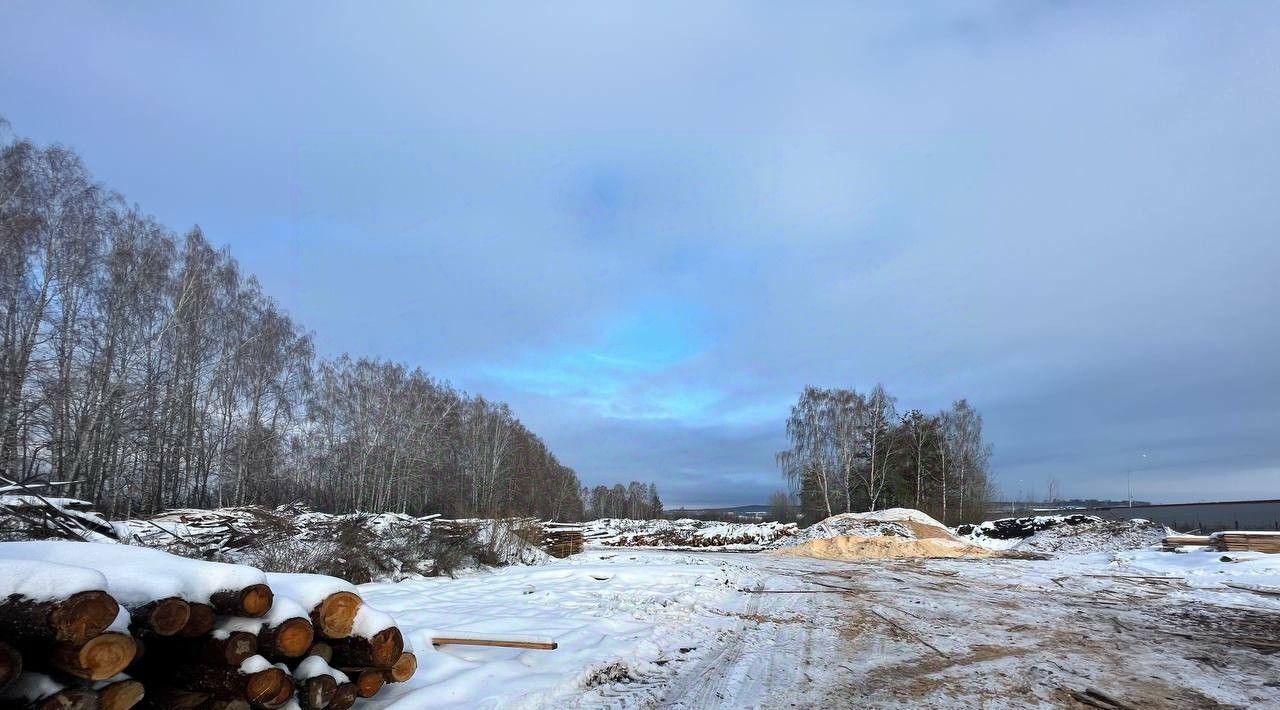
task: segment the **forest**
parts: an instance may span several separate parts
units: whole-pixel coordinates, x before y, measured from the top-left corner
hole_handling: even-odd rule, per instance
[[[590,493],[539,437],[524,426],[506,404],[461,391],[413,366],[365,358],[317,356],[310,333],[283,310],[224,248],[218,248],[196,227],[179,236],[93,179],[74,152],[62,146],[39,147],[27,140],[0,138],[0,467],[7,481],[71,481],[57,495],[93,500],[111,515],[143,515],[170,508],[304,502],[326,512],[383,511],[460,516],[528,515],[575,521],[591,510],[643,512],[662,509],[655,486],[637,483]]]
[[[851,389],[807,387],[791,410],[786,426],[789,448],[777,454],[777,462],[792,492],[798,497],[804,521],[816,521],[838,513],[898,507],[916,508],[948,524],[984,519],[985,508],[991,494],[988,470],[991,448],[982,437],[982,416],[964,399],[954,402],[951,408],[931,415],[913,408],[899,415],[896,400],[879,384],[866,394]],[[787,517],[789,495],[783,493],[770,502],[776,517]]]

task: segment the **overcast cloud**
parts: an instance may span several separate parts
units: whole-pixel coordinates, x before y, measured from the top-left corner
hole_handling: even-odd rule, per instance
[[[0,9],[0,111],[20,135],[74,146],[97,176],[177,230],[198,222],[214,242],[224,243],[289,311],[315,332],[320,350],[407,360],[470,390],[505,399],[587,483],[655,479],[669,504],[759,503],[782,484],[773,463],[788,406],[805,384],[867,388],[882,381],[906,408],[937,409],[965,396],[985,415],[997,481],[1009,496],[1059,477],[1065,496],[1123,497],[1130,466],[1137,497],[1163,501],[1280,496],[1280,6],[1273,3],[828,3],[460,4],[451,10],[420,3],[14,3]]]

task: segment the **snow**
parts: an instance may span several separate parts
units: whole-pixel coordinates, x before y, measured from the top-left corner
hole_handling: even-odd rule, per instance
[[[274,667],[267,659],[260,655],[254,655],[242,661],[239,667],[240,672],[246,674],[251,674],[270,669]]]
[[[622,549],[596,549],[539,567],[500,569],[456,579],[437,578],[360,586],[366,600],[394,615],[406,637],[419,648],[419,672],[409,683],[388,686],[366,705],[371,708],[442,708],[819,706],[835,697],[864,707],[1061,707],[1063,688],[1096,687],[1139,706],[1267,706],[1264,681],[1280,670],[1280,659],[1226,640],[1242,633],[1269,638],[1251,613],[1280,618],[1280,598],[1247,591],[1280,587],[1280,555],[1197,552],[1178,554],[1147,549],[1059,555],[1051,559],[871,560],[850,563],[787,556]],[[430,644],[434,636],[520,637],[558,643],[555,651]],[[1217,668],[1187,659],[1214,658]]]
[[[309,612],[296,601],[277,593],[274,597],[271,609],[262,618],[227,617],[219,617],[213,632],[217,638],[228,638],[231,631],[244,631],[257,635],[264,627],[273,628],[290,619],[295,618],[309,619]]]
[[[441,708],[553,707],[593,697],[593,687],[611,685],[600,678],[642,676],[660,669],[672,659],[734,624],[724,611],[742,606],[743,598],[736,590],[750,570],[728,562],[674,553],[593,551],[533,568],[508,567],[459,579],[434,578],[390,584],[361,585],[361,594],[372,604],[393,614],[406,638],[418,649],[419,671],[408,683],[386,686],[370,706],[407,709],[428,706]],[[555,651],[467,646],[432,647],[432,637],[466,635],[551,639],[560,645]]]
[[[268,573],[266,575],[268,583],[277,595],[282,595],[295,599],[306,609],[313,609],[333,593],[344,591],[357,593],[356,586],[342,579],[325,575],[293,573]]]
[[[303,659],[293,671],[293,677],[299,681],[304,681],[310,678],[321,675],[332,675],[338,683],[347,683],[350,679],[342,671],[332,668],[322,657],[313,655]]]
[[[24,670],[20,677],[8,687],[3,689],[0,693],[0,698],[17,699],[33,702],[59,691],[65,687],[47,675],[36,672]]]
[[[1186,552],[1174,553],[1155,550],[1137,550],[1118,553],[1114,557],[1114,563],[1117,568],[1139,573],[1166,576],[1184,580],[1193,589],[1222,590],[1226,584],[1248,585],[1260,588],[1280,588],[1280,555],[1250,552],[1223,553],[1219,551],[1194,549]]]
[[[1126,521],[1113,521],[1090,515],[1071,514],[998,519],[975,525],[962,525],[956,529],[958,535],[967,541],[995,550],[1012,550],[1042,553],[1064,553],[1079,554],[1095,552],[1111,552],[1148,547],[1159,543],[1170,531],[1161,525],[1137,518]]]
[[[15,595],[39,602],[63,599],[78,592],[107,589],[107,580],[102,574],[87,568],[43,561],[39,559],[8,559],[2,553],[8,546],[22,543],[0,543],[0,600]]]
[[[396,620],[389,614],[371,606],[367,601],[358,609],[352,629],[352,635],[366,638],[370,638],[384,630],[397,625]]]
[[[856,520],[861,520],[883,522],[894,522],[909,521],[940,528],[946,528],[943,524],[930,516],[918,510],[903,508],[890,508],[876,511],[842,514],[828,519],[828,521],[838,518]]]
[[[106,580],[106,590],[122,604],[129,606],[177,595],[188,601],[207,602],[213,593],[267,582],[261,571],[247,566],[192,560],[152,549],[118,544],[63,541],[0,542],[0,564],[8,564],[17,560],[45,561],[95,570]],[[60,595],[65,595],[66,582],[56,582],[55,587]]]

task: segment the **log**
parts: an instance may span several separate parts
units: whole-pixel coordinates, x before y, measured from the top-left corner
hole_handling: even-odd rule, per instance
[[[97,695],[92,691],[84,688],[74,687],[67,687],[49,695],[28,703],[11,699],[0,699],[0,708],[22,708],[26,710],[97,710],[98,704]]]
[[[224,638],[209,637],[197,640],[198,656],[203,662],[219,665],[237,667],[245,660],[258,653],[258,640],[253,634],[242,631],[232,631]]]
[[[161,636],[171,636],[183,630],[190,618],[190,605],[185,601],[177,597],[169,597],[148,603],[130,610],[131,618],[131,628],[144,629]]]
[[[339,591],[328,596],[311,610],[311,622],[321,635],[330,638],[344,638],[350,636],[356,615],[363,602],[357,594],[349,591]]]
[[[238,668],[212,665],[193,665],[177,665],[165,674],[178,686],[207,693],[216,697],[226,699],[242,698],[252,704],[273,708],[285,704],[293,691],[293,680],[282,670],[272,667],[251,673],[243,673]],[[284,694],[284,700],[278,700]]]
[[[331,664],[333,657],[333,648],[328,643],[322,642],[314,642],[306,655],[320,656],[327,664]]]
[[[402,652],[399,658],[386,673],[386,678],[387,682],[398,683],[407,681],[416,673],[417,667],[417,663],[416,656],[410,652]]]
[[[359,672],[355,681],[357,695],[362,698],[369,698],[375,696],[385,683],[385,670],[379,669],[371,669]]]
[[[353,706],[357,699],[358,695],[356,684],[351,682],[339,683],[332,699],[328,707],[329,710],[348,710]]]
[[[216,592],[210,596],[209,604],[217,614],[255,618],[265,615],[271,608],[274,596],[270,587],[265,584],[254,584],[238,590],[225,590]]]
[[[22,673],[23,665],[21,653],[9,645],[0,640],[0,690],[4,689],[14,682]]]
[[[183,663],[205,664],[209,665],[237,667],[246,659],[258,654],[258,641],[254,634],[244,631],[232,631],[221,637],[209,636],[201,638],[186,639],[173,637],[163,638],[153,638],[146,641],[147,652],[151,657],[147,659],[150,669],[157,669]]]
[[[0,602],[0,635],[9,640],[47,642],[55,641],[76,644],[82,644],[103,633],[115,620],[119,611],[117,601],[104,591],[84,591],[70,595],[66,600],[38,602],[14,595]]]
[[[397,627],[392,626],[382,630],[368,638],[353,636],[341,639],[330,639],[329,643],[333,650],[331,665],[342,667],[374,667],[389,668],[395,663],[404,649],[404,642],[401,633]]]
[[[144,684],[136,680],[126,678],[104,684],[97,689],[98,695],[98,710],[130,710],[142,700],[145,694]]]
[[[270,659],[285,658],[296,658],[306,655],[314,640],[314,632],[311,622],[306,619],[294,617],[286,620],[272,628],[264,624],[257,637],[257,644],[262,654]]]
[[[199,637],[208,634],[216,623],[216,613],[211,605],[200,603],[189,603],[189,619],[177,635],[187,638]]]
[[[330,706],[336,693],[338,686],[336,679],[329,675],[318,675],[304,680],[298,694],[299,705],[304,710],[322,710]]]
[[[433,637],[432,642],[433,646],[448,645],[463,645],[486,646],[540,650],[556,650],[558,646],[557,642],[551,641],[516,640],[495,638],[449,637]]]
[[[149,710],[250,710],[250,705],[246,700],[239,698],[230,699],[218,698],[208,693],[168,687],[158,687],[150,683],[142,705]]]
[[[54,644],[48,658],[50,665],[66,673],[78,678],[95,681],[108,679],[123,671],[134,659],[137,649],[134,639],[126,634],[115,632],[106,632],[82,644],[76,644],[61,642]]]

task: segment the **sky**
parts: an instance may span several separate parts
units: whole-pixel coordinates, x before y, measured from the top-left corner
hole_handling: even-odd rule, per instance
[[[1129,473],[1135,498],[1166,502],[1280,497],[1280,4],[1270,3],[766,3],[56,2],[8,0],[0,27],[0,111],[18,135],[75,148],[98,178],[178,231],[199,223],[209,240],[226,246],[315,337],[319,351],[404,360],[469,391],[505,400],[587,484],[655,480],[668,507],[760,503],[784,484],[774,464],[789,407],[804,386],[887,387],[902,409],[938,410],[963,396],[983,413],[996,481],[1005,496],[1041,495],[1054,478],[1064,496],[1125,498]]]

